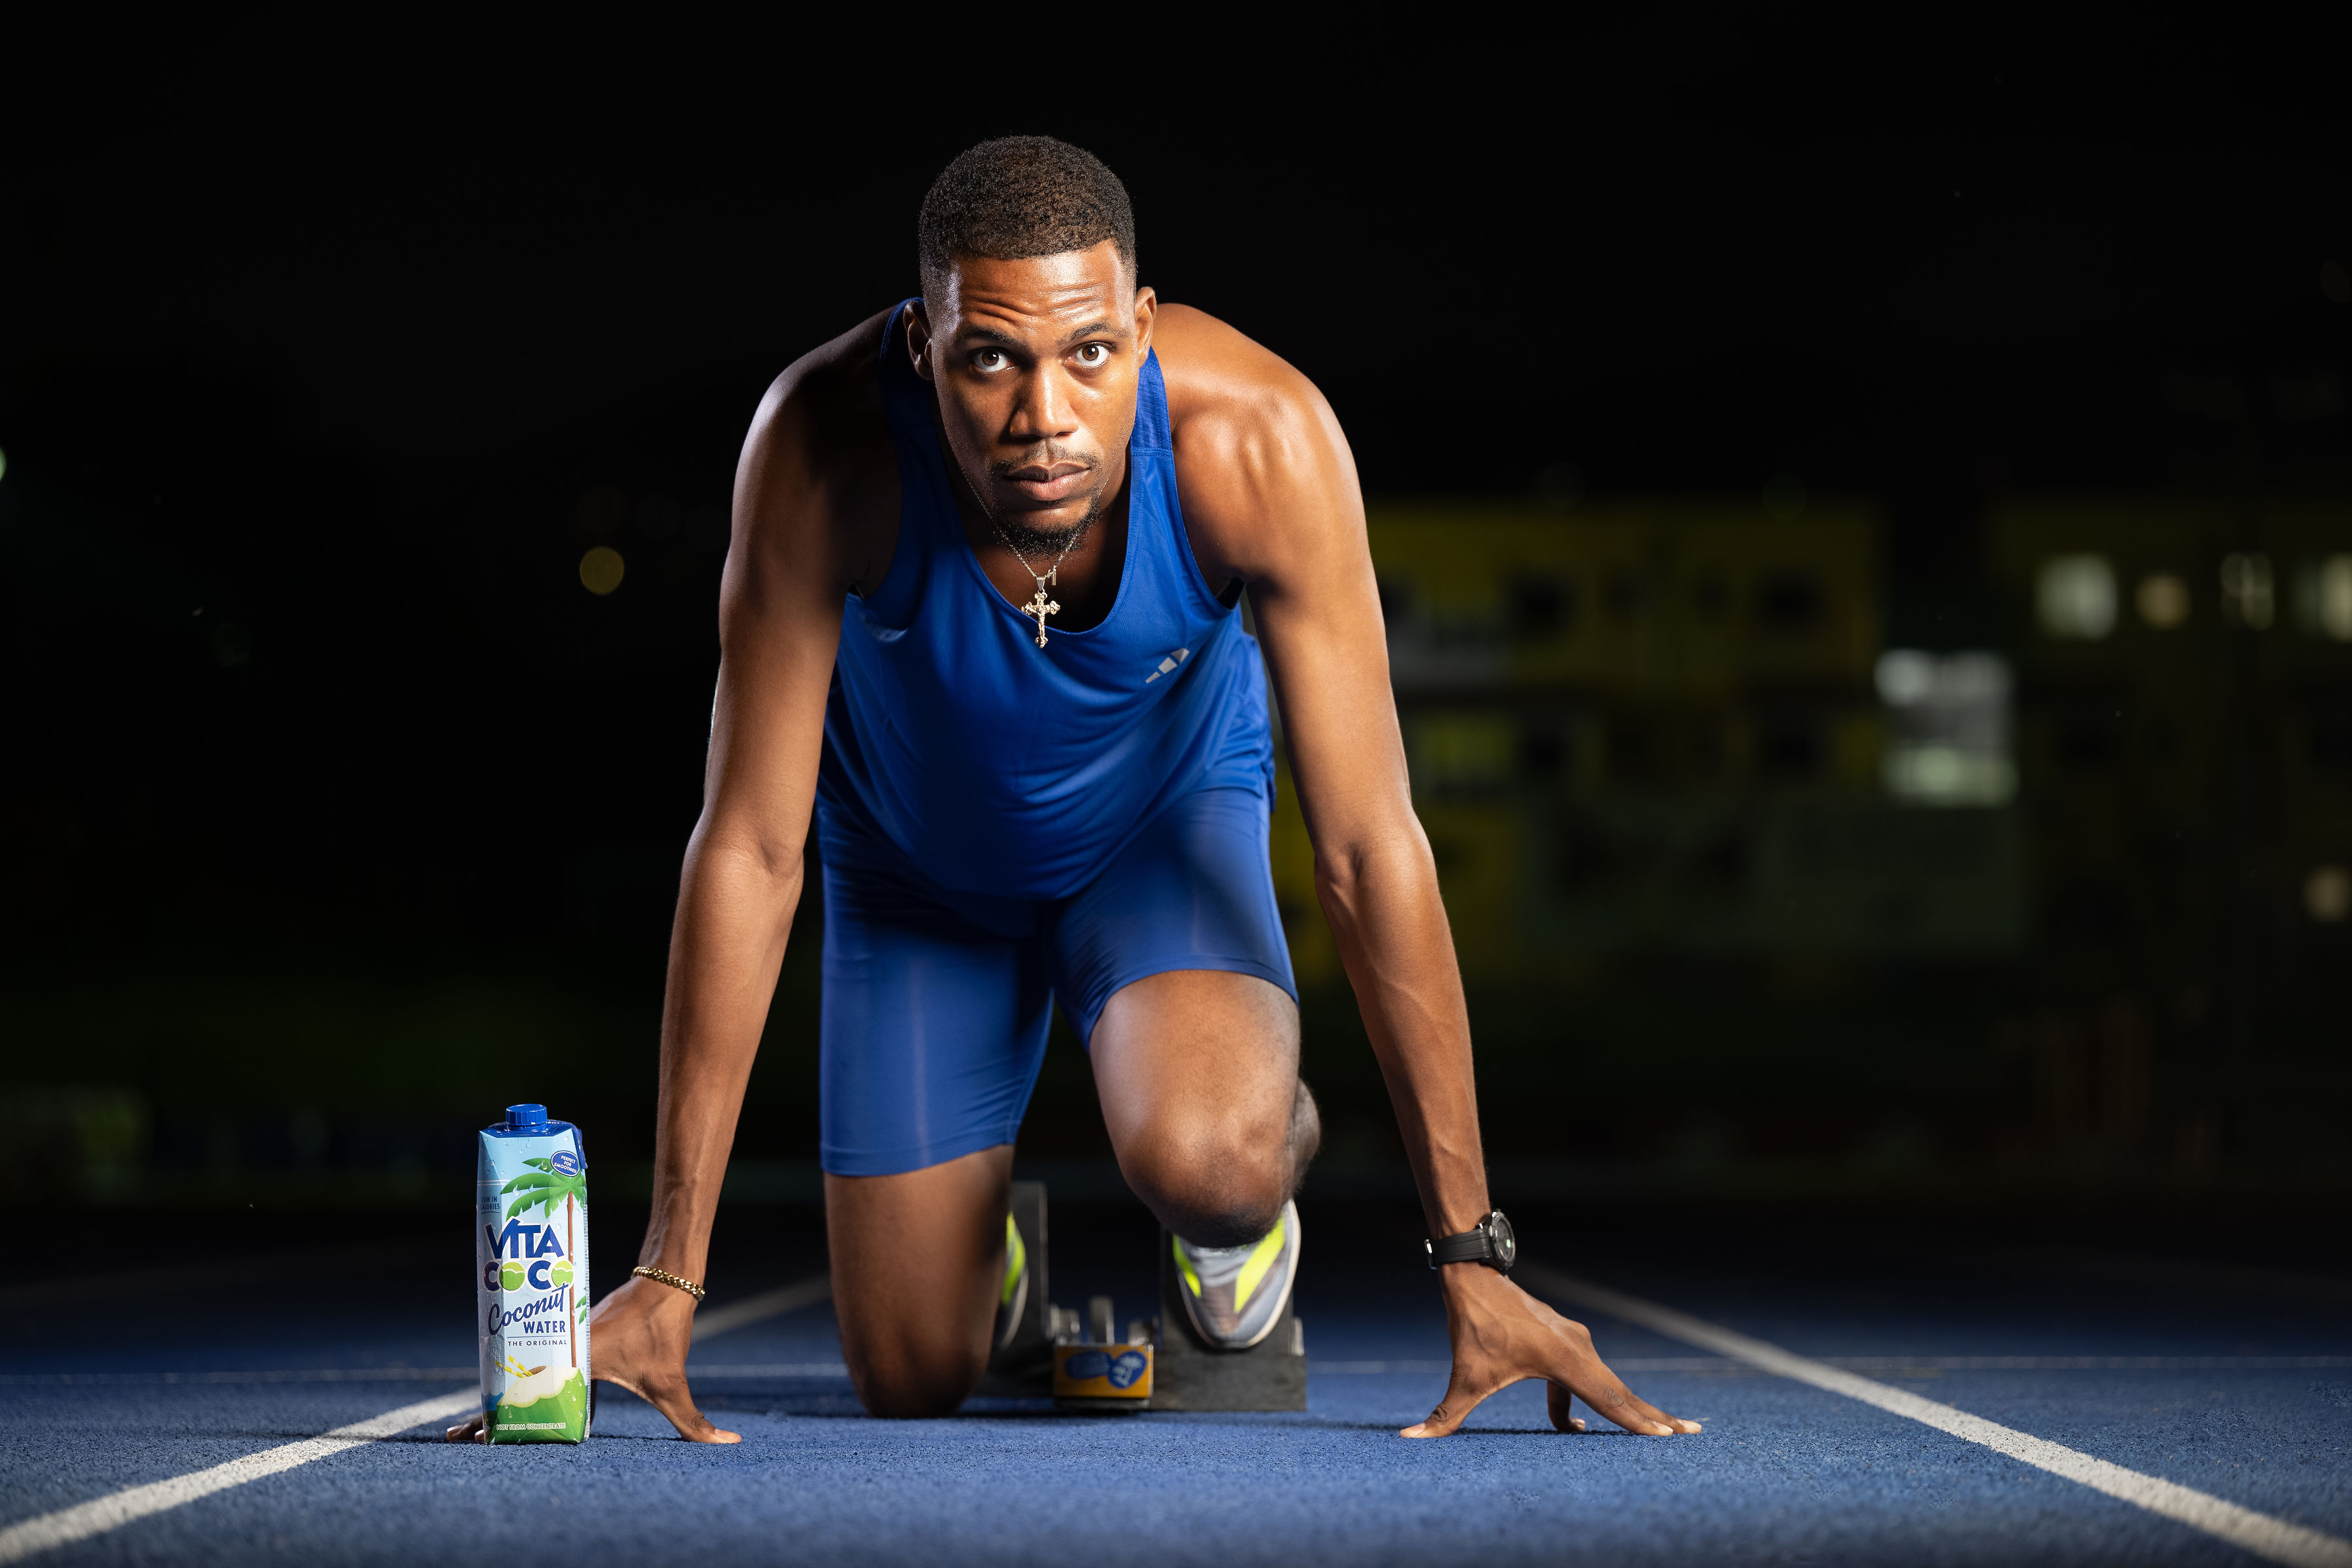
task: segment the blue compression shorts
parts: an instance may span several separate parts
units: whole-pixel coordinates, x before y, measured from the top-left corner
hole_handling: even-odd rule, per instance
[[[1217,786],[1182,796],[1161,812],[1085,889],[1067,898],[1040,900],[952,891],[935,885],[895,845],[837,811],[820,811],[824,902],[820,1068],[821,1163],[826,1173],[853,1176],[903,1173],[1014,1141],[1044,1058],[1053,1002],[1057,997],[1085,1042],[1111,994],[1145,976],[1184,969],[1252,973],[1297,995],[1270,878],[1268,804],[1264,791]]]

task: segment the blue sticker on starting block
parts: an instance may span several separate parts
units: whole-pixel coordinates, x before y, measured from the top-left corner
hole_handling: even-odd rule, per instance
[[[1129,1373],[1126,1382],[1118,1382],[1111,1362],[1105,1352],[1098,1350],[1085,1350],[1066,1357],[1061,1369],[1064,1376],[1071,1382],[1085,1382],[1108,1375],[1112,1376],[1115,1386],[1124,1387],[1133,1381],[1134,1373]]]
[[[1113,1388],[1123,1390],[1131,1386],[1145,1372],[1150,1363],[1140,1351],[1129,1350],[1115,1358],[1108,1358],[1107,1376]]]

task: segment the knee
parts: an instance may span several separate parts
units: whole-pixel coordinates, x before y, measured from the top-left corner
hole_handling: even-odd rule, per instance
[[[1271,1228],[1296,1184],[1296,1166],[1287,1107],[1280,1116],[1255,1117],[1228,1109],[1172,1110],[1158,1117],[1118,1157],[1128,1183],[1171,1230],[1201,1246],[1233,1246],[1253,1241]]]
[[[894,1334],[878,1343],[872,1337],[844,1334],[844,1354],[856,1392],[869,1414],[885,1418],[934,1418],[950,1415],[971,1394],[986,1367],[985,1337],[977,1345],[948,1342],[939,1336],[913,1333]]]

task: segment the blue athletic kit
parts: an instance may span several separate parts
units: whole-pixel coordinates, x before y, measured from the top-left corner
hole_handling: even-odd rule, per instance
[[[896,1174],[1013,1141],[1041,1064],[1055,996],[1085,1038],[1117,989],[1152,973],[1196,968],[1253,973],[1297,994],[1271,883],[1267,844],[1274,764],[1258,647],[1202,576],[1182,528],[1163,382],[1155,355],[1146,357],[1129,453],[1127,548],[1115,604],[1099,626],[1038,631],[987,579],[963,531],[932,418],[931,395],[903,353],[903,303],[882,333],[880,382],[904,497],[889,573],[872,595],[847,597],[827,714],[816,811],[825,901],[821,1039],[822,1165],[838,1175]]]

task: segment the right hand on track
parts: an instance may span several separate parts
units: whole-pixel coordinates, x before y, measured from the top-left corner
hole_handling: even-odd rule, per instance
[[[739,1434],[714,1426],[695,1405],[684,1367],[692,1331],[694,1298],[670,1287],[635,1276],[597,1303],[591,1314],[593,1377],[629,1390],[657,1408],[688,1441],[732,1445],[741,1440]],[[446,1431],[447,1441],[474,1441],[483,1429],[484,1417],[478,1415]]]

